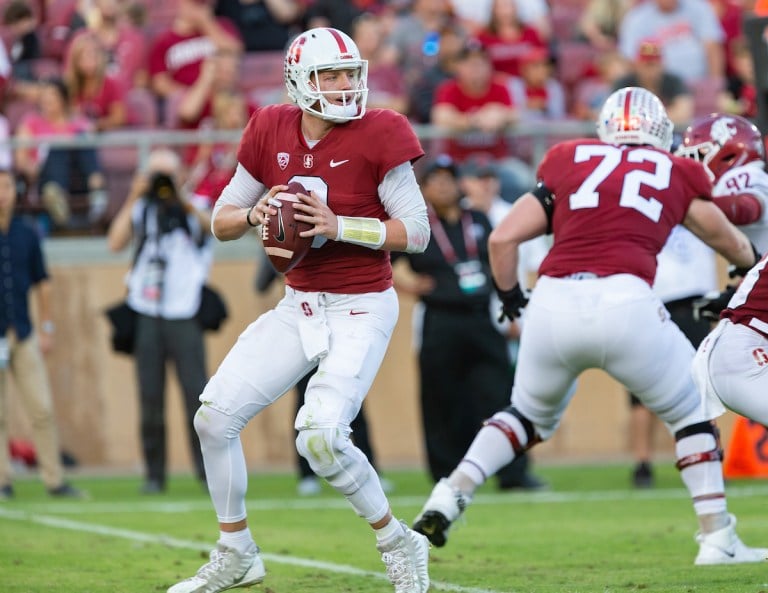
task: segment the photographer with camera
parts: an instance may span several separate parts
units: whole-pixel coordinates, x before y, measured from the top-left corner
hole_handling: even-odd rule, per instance
[[[212,247],[209,241],[210,211],[192,205],[181,190],[182,163],[177,154],[169,149],[155,149],[150,155],[145,169],[136,173],[129,195],[108,230],[108,246],[114,252],[120,251],[133,241],[135,248],[132,267],[127,277],[127,303],[137,314],[134,356],[141,403],[141,435],[146,475],[142,493],[151,494],[164,492],[166,484],[165,370],[168,358],[173,361],[184,399],[189,442],[196,475],[205,486],[205,475],[199,441],[193,426],[193,419],[199,405],[198,398],[207,381],[203,329],[196,318],[200,305],[202,287],[206,282],[212,259]]]

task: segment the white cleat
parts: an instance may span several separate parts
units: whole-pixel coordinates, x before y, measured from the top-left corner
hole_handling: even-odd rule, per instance
[[[426,536],[432,544],[438,547],[444,546],[447,540],[447,535],[453,522],[458,518],[471,501],[471,497],[463,494],[449,485],[446,478],[442,478],[435,486],[420,513],[414,521],[413,530]]]
[[[695,565],[710,565],[744,563],[754,563],[765,562],[768,558],[768,549],[762,548],[750,548],[741,541],[735,531],[736,521],[735,515],[729,515],[731,521],[729,525],[717,531],[707,534],[696,533],[695,539],[700,545],[699,552],[695,560]]]
[[[395,588],[395,593],[427,593],[430,582],[428,571],[429,542],[426,537],[410,529],[402,522],[405,534],[388,547],[377,546],[378,551],[382,552],[382,560],[386,566],[386,572],[389,579]]]
[[[178,583],[169,588],[167,593],[216,593],[230,589],[248,586],[262,582],[266,573],[263,562],[259,554],[259,549],[254,543],[244,555],[233,549],[218,543],[216,548],[210,552],[210,561],[203,565],[194,576]]]

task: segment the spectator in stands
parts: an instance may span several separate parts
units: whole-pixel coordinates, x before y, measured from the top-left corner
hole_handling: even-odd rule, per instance
[[[463,29],[454,23],[450,23],[440,31],[438,42],[438,51],[435,63],[428,68],[423,74],[409,89],[409,117],[416,122],[425,124],[430,122],[435,90],[443,82],[453,78],[455,70],[455,64],[466,43],[467,39]]]
[[[325,27],[330,27],[338,29],[350,34],[353,30],[353,24],[356,19],[365,13],[377,16],[383,29],[387,30],[387,21],[394,16],[394,9],[387,0],[314,0],[307,6],[305,14],[306,28]]]
[[[626,58],[635,59],[641,44],[649,38],[656,39],[661,48],[664,66],[667,71],[678,76],[688,83],[705,78],[722,79],[725,75],[724,48],[724,33],[716,14],[707,0],[648,0],[638,4],[626,13],[619,30],[619,48]]]
[[[693,117],[694,113],[694,98],[683,79],[670,71],[663,65],[661,45],[652,38],[644,41],[638,47],[637,54],[633,63],[633,71],[615,82],[613,91],[625,87],[635,86],[644,88],[654,93],[664,104],[668,116],[675,125],[688,125]]]
[[[147,38],[141,30],[132,23],[128,16],[128,8],[122,0],[94,0],[92,6],[84,15],[86,28],[77,31],[65,52],[65,62],[69,59],[68,55],[75,40],[80,35],[87,33],[94,35],[106,53],[106,73],[120,84],[125,92],[135,87],[143,87],[147,86],[146,53]]]
[[[235,171],[237,163],[238,139],[231,142],[206,143],[197,147],[186,184],[190,191],[192,204],[199,209],[205,208],[212,209],[222,190],[228,183]],[[248,105],[242,93],[231,90],[220,90],[214,94],[211,105],[210,129],[217,130],[233,130],[243,131],[250,115]]]
[[[515,0],[493,0],[490,21],[487,27],[480,30],[475,37],[486,47],[495,70],[513,76],[520,76],[520,61],[534,49],[547,50],[547,44],[536,29],[525,24],[519,19],[517,6]]]
[[[55,225],[63,228],[69,222],[71,193],[87,192],[90,210],[89,214],[92,221],[96,222],[107,202],[105,190],[105,178],[101,169],[96,149],[92,147],[50,147],[45,144],[45,136],[64,135],[74,137],[93,130],[93,124],[86,118],[73,112],[68,88],[60,78],[42,81],[37,109],[23,117],[16,131],[16,137],[20,139],[35,139],[39,141],[34,147],[19,147],[15,152],[16,169],[24,178],[28,186],[36,185],[40,198]]]
[[[471,35],[477,36],[480,31],[489,27],[492,19],[492,1],[464,0],[451,0],[453,12],[461,23]],[[549,6],[547,0],[514,0],[517,15],[521,23],[536,30],[541,39],[549,41],[552,35],[552,25],[549,12]]]
[[[385,59],[394,61],[400,68],[406,88],[411,88],[420,80],[424,73],[436,63],[439,50],[440,33],[453,21],[449,0],[414,0],[411,11],[401,14],[396,18],[390,35],[387,41],[388,49]]]
[[[41,58],[40,41],[35,30],[38,25],[37,18],[26,0],[12,0],[4,7],[2,23],[6,28],[8,36],[6,42],[12,65],[12,76],[15,81],[33,81],[35,77],[32,61]]]
[[[242,52],[243,45],[235,24],[227,19],[216,18],[206,0],[179,0],[175,17],[168,30],[159,34],[149,53],[149,72],[151,89],[161,98],[167,98],[175,92],[184,90],[193,85],[200,75],[205,59],[219,52]]]
[[[631,67],[625,58],[616,50],[600,52],[596,57],[595,64],[596,76],[583,78],[577,82],[573,91],[572,115],[578,119],[595,122],[602,106],[615,87],[617,80],[629,74]]]
[[[269,51],[281,51],[285,49],[290,38],[294,34],[300,32],[295,26],[299,23],[305,9],[304,2],[297,0],[216,0],[214,12],[216,16],[226,18],[236,25],[245,44],[246,52]]]
[[[509,146],[504,134],[519,120],[519,114],[505,85],[495,79],[490,59],[484,47],[475,39],[470,39],[463,47],[455,64],[455,77],[444,82],[436,89],[430,122],[440,130],[452,134],[445,144],[445,152],[461,165],[469,156],[481,156],[497,162],[502,183],[502,194],[505,199],[512,200],[523,193],[525,187],[530,186],[534,180],[530,167],[518,159],[509,156]]]
[[[728,76],[726,89],[722,98],[720,111],[736,114],[751,119],[758,116],[758,94],[755,76],[754,58],[745,37],[733,42],[731,46],[733,72]]]
[[[357,45],[363,59],[368,60],[368,108],[388,108],[404,114],[409,106],[404,82],[400,71],[394,63],[387,59],[384,44],[385,39],[383,25],[378,17],[369,13],[363,13],[353,22],[351,36]]]
[[[51,496],[73,498],[83,498],[83,493],[65,481],[55,417],[53,399],[43,356],[54,347],[55,327],[51,317],[52,309],[51,285],[39,239],[35,231],[14,215],[17,196],[17,182],[9,168],[0,171],[0,302],[5,303],[0,309],[0,502],[14,497],[9,455],[7,407],[7,387],[8,375],[12,374],[19,392],[18,403],[30,419],[36,456],[41,478]],[[30,288],[35,293],[37,329],[30,316],[29,298]]]
[[[64,70],[64,76],[74,107],[92,121],[97,132],[118,129],[126,123],[125,89],[114,77],[107,75],[107,54],[95,34],[88,32],[84,32],[74,37],[69,50]]]
[[[547,119],[562,119],[566,117],[566,100],[565,91],[561,83],[552,76],[552,69],[548,50],[544,48],[532,48],[520,58],[520,70],[519,75],[510,77],[508,85],[514,104],[519,111],[521,119],[525,121]]]
[[[602,52],[616,49],[620,25],[627,11],[640,0],[588,0],[578,23],[578,29],[581,37],[596,49]]]

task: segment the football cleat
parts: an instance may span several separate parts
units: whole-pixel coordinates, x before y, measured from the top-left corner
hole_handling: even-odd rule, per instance
[[[428,571],[429,542],[426,537],[410,529],[403,523],[404,535],[388,546],[377,545],[377,549],[382,553],[382,560],[386,566],[386,572],[389,579],[395,588],[395,593],[427,593],[430,582]]]
[[[471,501],[471,497],[463,494],[449,485],[447,479],[443,478],[435,486],[420,513],[416,518],[413,525],[413,529],[427,537],[431,543],[437,547],[443,547],[447,540],[447,535],[453,522],[458,518]]]
[[[695,565],[709,565],[743,563],[754,563],[763,562],[768,559],[768,549],[760,548],[750,548],[741,541],[735,531],[736,519],[734,515],[729,515],[730,519],[729,525],[717,531],[707,534],[696,533],[695,539],[700,545],[699,552],[695,560]]]
[[[243,554],[218,542],[216,548],[210,552],[210,561],[203,565],[194,576],[178,583],[168,589],[166,593],[218,593],[226,590],[253,585],[262,582],[266,573],[262,560],[259,554],[259,548],[253,543],[247,552]]]

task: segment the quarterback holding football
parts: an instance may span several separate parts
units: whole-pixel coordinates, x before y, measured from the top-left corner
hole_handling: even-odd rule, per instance
[[[303,405],[295,419],[297,449],[316,473],[348,500],[357,514],[370,524],[395,593],[425,593],[429,587],[427,539],[394,517],[375,470],[350,438],[350,422],[355,418],[382,362],[398,315],[398,301],[393,287],[389,251],[423,252],[430,238],[427,210],[411,165],[425,153],[406,118],[392,110],[367,109],[367,64],[350,36],[333,28],[315,28],[298,35],[286,51],[283,76],[293,105],[268,105],[254,112],[240,141],[236,171],[217,202],[212,215],[212,233],[221,241],[236,240],[257,225],[269,226],[265,247],[281,238],[288,253],[285,295],[275,308],[260,316],[244,330],[202,393],[195,424],[201,443],[210,494],[219,522],[220,536],[209,560],[194,576],[171,587],[168,593],[214,593],[263,581],[265,568],[246,520],[247,471],[239,434],[249,421],[314,369]],[[287,241],[288,223],[297,222],[298,235]],[[311,246],[295,257],[293,252],[303,250],[299,237],[311,239]],[[276,221],[284,227],[270,227]]]

